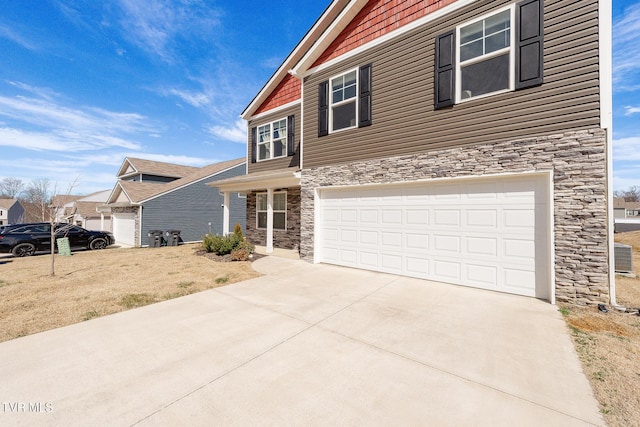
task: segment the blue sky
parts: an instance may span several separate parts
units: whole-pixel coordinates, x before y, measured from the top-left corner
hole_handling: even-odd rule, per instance
[[[76,194],[84,194],[113,187],[117,170],[126,156],[198,166],[244,156],[246,127],[238,116],[331,1],[327,0],[300,1],[294,0],[233,1],[191,0],[22,0],[3,2],[0,20],[0,108],[0,178],[15,177],[27,183],[36,178],[48,178],[61,193],[77,178]],[[613,39],[614,123],[614,189],[621,189],[640,184],[640,36],[640,2],[613,0],[614,35]]]

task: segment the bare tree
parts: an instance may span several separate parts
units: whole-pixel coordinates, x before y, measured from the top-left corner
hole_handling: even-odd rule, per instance
[[[626,190],[620,190],[614,191],[614,197],[620,198],[624,198],[625,201],[630,202],[640,202],[640,187],[636,186],[633,186]]]
[[[0,198],[16,199],[20,194],[24,188],[23,182],[19,179],[14,178],[10,177],[5,177],[0,183]]]
[[[50,276],[55,276],[55,255],[56,239],[60,237],[66,237],[67,233],[73,226],[73,224],[57,224],[57,218],[64,216],[64,213],[66,202],[70,197],[73,190],[78,184],[78,177],[67,187],[66,197],[51,197],[51,201],[47,205],[49,218],[50,230],[51,263],[50,270]],[[53,188],[53,193],[57,194],[57,184]]]
[[[23,196],[26,202],[38,207],[40,220],[45,223],[48,219],[48,213],[51,195],[50,192],[50,181],[45,178],[39,178],[31,181],[23,192]]]

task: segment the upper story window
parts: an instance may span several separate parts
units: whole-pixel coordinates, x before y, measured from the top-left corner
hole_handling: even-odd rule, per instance
[[[324,136],[337,131],[372,125],[371,111],[372,107],[372,84],[371,75],[372,65],[368,64],[333,77],[326,81],[320,83],[318,89],[318,136]]]
[[[330,115],[331,131],[352,128],[357,126],[357,110],[356,105],[357,83],[357,70],[353,70],[342,75],[335,77],[330,80],[331,93],[330,102]]]
[[[512,55],[511,27],[513,7],[466,25],[458,27],[458,38],[459,42],[458,51],[459,62],[458,75],[459,75],[457,93],[458,99],[463,100],[496,92],[513,89],[513,76]]]
[[[434,103],[436,109],[448,107],[458,102],[486,97],[496,94],[536,86],[543,83],[543,17],[544,9],[543,0],[524,0],[465,23],[437,37],[435,45],[435,66]]]
[[[258,161],[272,159],[287,156],[287,119],[286,118],[257,127],[258,136],[257,147],[258,153],[257,157]]]
[[[251,142],[251,146],[250,150],[251,156],[251,163],[290,156],[294,156],[295,152],[295,115],[290,115],[288,117],[265,124],[250,128]]]

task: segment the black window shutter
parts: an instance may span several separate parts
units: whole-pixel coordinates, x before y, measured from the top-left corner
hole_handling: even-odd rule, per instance
[[[257,153],[257,129],[258,128],[254,127],[251,130],[251,163],[256,163]]]
[[[516,79],[515,86],[516,90],[543,84],[543,0],[525,0],[516,4],[516,55],[515,59],[516,67]]]
[[[292,157],[295,153],[295,115],[291,115],[287,117],[287,155]]]
[[[363,65],[359,70],[359,98],[358,102],[359,114],[359,120],[358,127],[368,126],[372,124],[371,108],[372,104],[371,87],[371,64]]]
[[[453,30],[436,37],[435,56],[435,80],[434,88],[435,92],[434,97],[435,105],[435,109],[449,107],[455,103],[455,33]]]
[[[325,81],[319,84],[318,95],[318,137],[324,136],[328,134],[329,116],[328,104],[329,96],[329,81]]]

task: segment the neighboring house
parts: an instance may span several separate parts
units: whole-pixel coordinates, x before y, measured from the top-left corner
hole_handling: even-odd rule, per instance
[[[108,197],[107,202],[102,209],[110,211],[113,223],[113,232],[117,241],[124,244],[134,246],[146,246],[148,242],[148,233],[153,230],[180,230],[181,240],[185,242],[200,241],[206,233],[221,234],[223,230],[223,197],[218,189],[207,185],[214,181],[244,174],[246,169],[245,158],[213,164],[201,168],[130,158],[126,158],[118,173],[118,181]],[[230,207],[226,227],[232,227],[239,222],[244,230],[246,211],[246,198],[236,193],[231,195],[228,203]]]
[[[106,203],[112,190],[104,190],[84,196],[55,196],[52,200],[52,205],[55,210],[55,218],[56,222],[64,222],[73,223],[82,227],[90,230],[111,231],[111,218],[109,212],[101,211],[101,207]]]
[[[247,192],[247,237],[270,252],[275,248],[299,249],[301,259],[378,271],[540,298],[586,304],[615,301],[613,275],[613,231],[607,220],[613,216],[611,192],[611,3],[606,1],[502,0],[385,1],[334,0],[241,114],[248,122],[248,175],[216,183],[223,192]]]
[[[24,222],[25,210],[20,201],[13,199],[0,198],[0,226],[5,225],[16,224]]]
[[[640,202],[628,202],[623,198],[614,198],[614,214],[615,218],[627,218],[640,217]]]
[[[623,232],[640,230],[640,202],[628,202],[623,198],[614,198],[614,216],[615,232]]]

